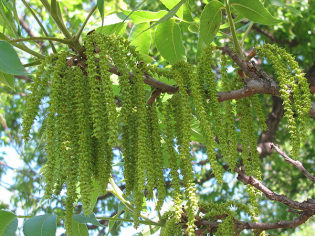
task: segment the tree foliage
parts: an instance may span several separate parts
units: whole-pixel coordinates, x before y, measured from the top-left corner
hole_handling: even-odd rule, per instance
[[[313,185],[315,178],[312,172],[314,149],[313,124],[315,117],[315,106],[312,100],[315,86],[314,59],[315,7],[313,1],[251,0],[199,1],[184,0],[138,1],[131,0],[99,1],[14,1],[0,0],[0,19],[1,145],[15,149],[26,165],[16,171],[16,180],[8,189],[17,192],[10,205],[0,204],[0,235],[16,235],[18,220],[26,218],[20,231],[25,235],[55,235],[60,232],[67,235],[119,235],[122,228],[132,225],[142,231],[139,235],[150,235],[157,232],[161,235],[281,235],[292,234],[307,235],[315,209]],[[6,164],[6,158],[0,157],[0,177],[12,168]],[[29,213],[24,215],[15,214],[20,208]]]

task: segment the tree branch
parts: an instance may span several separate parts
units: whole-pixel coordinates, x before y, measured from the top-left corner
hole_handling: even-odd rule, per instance
[[[288,156],[274,144],[272,143],[270,144],[271,148],[275,149],[280,155],[284,157],[286,162],[294,166],[298,169],[310,180],[314,183],[315,183],[315,177],[308,172],[304,167],[302,163],[299,161],[295,161]]]
[[[238,174],[238,175],[237,179],[241,181],[246,185],[249,184],[253,186],[265,194],[268,199],[277,201],[282,203],[294,209],[298,209],[303,211],[310,212],[315,215],[315,207],[314,200],[309,200],[302,202],[301,203],[290,199],[286,196],[277,194],[272,191],[255,178],[255,177],[251,176],[247,176],[244,171],[241,170],[236,167],[234,169]]]
[[[235,229],[242,231],[246,229],[255,229],[268,230],[282,228],[295,228],[304,223],[313,215],[307,212],[302,212],[299,217],[295,218],[294,220],[288,221],[279,221],[272,223],[262,223],[246,222],[235,220]],[[215,222],[204,220],[200,220],[195,223],[198,227],[202,225],[207,226],[211,228],[217,228],[220,224],[219,222]]]

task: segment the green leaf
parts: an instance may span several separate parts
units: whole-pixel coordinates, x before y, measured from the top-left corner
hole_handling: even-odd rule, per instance
[[[147,30],[169,20],[170,19],[174,16],[181,6],[181,5],[185,3],[186,0],[182,0],[173,8],[164,16],[158,21],[152,25],[151,26],[150,28],[146,29]]]
[[[162,3],[170,10],[174,8],[180,1],[181,0],[161,0]],[[176,13],[177,16],[181,19],[183,19],[183,6],[180,6],[180,7]]]
[[[151,30],[146,31],[144,30],[151,26],[149,22],[145,22],[140,24],[135,24],[131,30],[129,40],[131,41],[131,45],[132,45],[136,46],[138,51],[143,54],[148,54],[150,48],[151,42]]]
[[[114,34],[118,35],[124,33],[127,23],[130,19],[125,14],[121,12],[117,12],[109,15],[104,18],[104,22],[102,22],[102,26],[95,29],[97,33],[101,32],[107,35],[116,33]]]
[[[18,220],[16,215],[11,212],[1,210],[0,213],[0,235],[3,236],[13,236],[17,235],[15,233],[17,229],[18,224]]]
[[[194,22],[190,8],[189,1],[187,1],[183,6],[183,20],[189,22]]]
[[[73,235],[78,236],[89,236],[88,229],[86,225],[85,224],[81,224],[77,222],[73,221],[72,222],[72,227]]]
[[[46,214],[44,215],[36,216],[29,219],[24,223],[23,228],[23,232],[25,236],[55,236],[56,232],[56,224],[57,216],[53,214]]]
[[[18,56],[14,49],[13,48],[8,42],[0,40],[0,52],[1,50],[0,59],[0,71],[2,71],[5,73],[16,75],[26,75],[28,74],[20,61]]]
[[[115,23],[117,24],[108,25],[104,25],[106,26],[96,28],[95,30],[97,33],[101,32],[105,34],[106,35],[114,34],[119,35],[123,34],[126,28],[127,23]]]
[[[189,24],[188,30],[193,33],[198,34],[199,34],[199,24],[195,23],[194,23],[190,25]]]
[[[104,18],[104,25],[110,25],[123,22],[127,20],[129,21],[131,19],[126,16],[128,15],[126,15],[122,12],[116,12],[118,13],[114,13],[109,15]]]
[[[103,27],[104,19],[104,0],[97,0],[97,7],[100,13],[102,20],[102,25]]]
[[[158,12],[153,12],[140,10],[132,13],[132,15],[128,16],[135,22],[133,23],[138,24],[146,22],[157,21],[159,20],[167,14],[167,11],[163,10]],[[125,12],[123,13],[127,15],[131,13],[131,11],[123,10],[121,11]]]
[[[212,1],[203,9],[200,20],[200,27],[199,32],[200,30],[197,49],[197,60],[201,53],[202,49],[204,45],[211,44],[219,29],[222,18],[222,14],[221,9],[224,7],[223,4],[217,1]]]
[[[1,25],[6,28],[9,27],[9,32],[13,34],[14,36],[14,37],[18,38],[19,36],[18,31],[16,27],[15,22],[10,9],[9,8],[8,3],[4,2],[6,1],[1,1],[0,4],[0,14],[2,18],[2,20]]]
[[[4,73],[1,71],[0,72],[0,82],[4,84],[10,88],[15,91],[14,84],[14,76],[10,74]]]
[[[84,224],[89,223],[97,226],[104,227],[104,225],[100,224],[95,217],[96,216],[92,213],[88,216],[87,216],[83,214],[77,214],[73,215],[73,220],[79,223]]]
[[[12,6],[8,1],[9,6],[8,4],[10,10],[13,12],[13,15],[16,23],[18,27],[17,30],[19,36],[22,34],[20,34],[21,32],[20,27],[20,23],[16,9],[16,0],[13,0],[12,2]]]
[[[146,226],[142,232],[135,235],[136,236],[148,236],[152,235],[157,232],[160,228],[160,226],[153,226],[149,225],[147,226]]]
[[[166,60],[172,64],[178,61],[182,60],[186,60],[186,55],[185,50],[181,37],[181,33],[180,28],[175,22],[175,20],[169,20],[157,26],[155,35],[155,39],[157,48],[161,54]]]
[[[281,22],[281,20],[275,19],[262,4],[259,0],[253,0],[249,1],[245,0],[230,0],[230,6],[232,7],[241,14],[249,20],[252,21],[265,25],[273,25],[277,24]]]
[[[266,0],[265,5],[265,6],[268,5],[272,5],[286,8],[292,12],[292,13],[301,17],[302,18],[303,18],[302,14],[297,10],[293,7],[285,4],[285,3],[280,0]]]

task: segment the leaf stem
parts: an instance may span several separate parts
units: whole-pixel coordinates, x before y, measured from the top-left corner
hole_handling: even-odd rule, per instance
[[[226,3],[225,10],[226,8],[229,23],[232,36],[233,43],[237,54],[239,54],[242,59],[245,59],[240,45],[236,35],[236,31],[234,22],[231,15],[230,7],[228,1],[226,1]]]
[[[36,15],[33,10],[25,0],[22,0],[22,1],[25,6],[30,12],[33,16],[39,25],[41,29],[42,29],[44,34],[48,37],[49,37],[49,34],[48,33],[42,24],[39,19]],[[57,51],[54,45],[50,39],[49,42],[54,53],[57,53]]]
[[[91,10],[89,13],[89,14],[85,20],[83,24],[76,35],[75,36],[74,40],[77,41],[79,41],[79,39],[89,19],[92,15],[96,9],[97,7],[97,5],[95,5]]]
[[[134,208],[130,202],[128,201],[122,196],[123,194],[119,188],[114,181],[112,177],[109,180],[113,189],[108,189],[106,190],[110,192],[114,195],[126,206],[131,213],[131,215],[134,211]],[[148,221],[153,222],[152,220],[147,217],[143,215],[140,215],[140,217]],[[158,224],[156,221],[155,224]]]
[[[251,22],[244,34],[244,35],[240,42],[240,46],[243,47],[243,46],[245,39],[247,36],[249,32],[254,24],[254,22]]]
[[[59,16],[51,11],[51,6],[47,0],[40,0],[42,4],[43,4],[45,8],[53,19],[58,27],[67,39],[72,39],[72,35],[71,34],[65,26],[63,21],[59,17]]]
[[[19,48],[19,49],[24,51],[32,55],[42,59],[46,59],[44,58],[46,57],[30,49],[23,44],[22,45],[18,43],[12,42],[11,42],[8,40],[9,43],[17,48]]]
[[[83,51],[83,48],[78,41],[74,40],[74,38],[68,30],[64,24],[63,20],[61,18],[58,14],[58,10],[55,9],[53,13],[52,10],[52,8],[48,1],[46,0],[40,0],[43,5],[53,19],[60,30],[63,34],[64,34],[65,38],[69,40],[66,44],[70,45],[72,48],[79,52]],[[58,4],[57,2],[54,4]],[[57,7],[57,6],[58,5],[54,6]]]
[[[133,220],[131,219],[118,218],[106,217],[96,217],[97,219],[110,220],[118,221],[129,222],[133,222]],[[144,220],[146,221],[140,220],[140,223],[147,225],[154,225],[163,226],[163,224],[158,222],[150,221]]]
[[[65,44],[69,44],[73,41],[68,39],[63,39],[52,37],[32,37],[30,38],[26,38],[16,39],[8,41],[10,43],[21,42],[28,41],[43,40],[47,40],[60,42]]]

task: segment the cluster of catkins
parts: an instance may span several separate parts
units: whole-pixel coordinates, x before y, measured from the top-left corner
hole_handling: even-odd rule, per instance
[[[124,176],[126,184],[125,194],[133,196],[134,227],[138,227],[144,192],[147,199],[153,199],[153,190],[156,189],[158,198],[156,209],[161,210],[166,193],[162,152],[166,153],[169,163],[174,211],[166,214],[163,218],[168,218],[163,235],[173,235],[171,228],[180,225],[184,195],[187,199],[186,208],[187,219],[185,232],[194,236],[195,211],[198,207],[194,184],[194,176],[191,161],[191,125],[194,113],[199,120],[212,170],[219,182],[223,182],[222,177],[223,171],[222,164],[218,162],[216,149],[220,149],[224,158],[222,162],[229,164],[231,171],[235,167],[237,160],[243,160],[247,174],[260,178],[260,162],[256,147],[256,137],[253,113],[258,115],[260,129],[266,129],[264,117],[257,95],[237,101],[225,101],[221,110],[217,97],[217,79],[211,67],[213,46],[206,47],[196,68],[185,62],[178,62],[170,69],[160,69],[142,62],[139,54],[132,45],[121,37],[113,35],[108,36],[95,32],[88,35],[85,40],[85,50],[79,57],[65,51],[47,56],[38,69],[27,102],[26,113],[23,119],[23,135],[25,140],[29,139],[30,129],[38,112],[38,108],[43,98],[47,96],[47,86],[49,99],[45,127],[47,161],[43,173],[46,184],[45,189],[46,196],[58,195],[62,189],[66,187],[66,216],[65,226],[68,235],[72,235],[72,217],[75,203],[80,193],[85,215],[91,213],[90,198],[93,179],[100,185],[101,191],[105,193],[110,176],[114,148],[118,139],[121,139],[124,168]],[[174,79],[179,91],[165,102],[155,102],[148,105],[143,75],[150,75],[156,78],[163,77]],[[227,58],[222,54],[221,61],[221,89],[226,91],[243,86],[243,81],[236,77],[229,82],[227,72]],[[257,191],[248,186],[248,191],[252,204],[252,215],[258,214]],[[121,94],[117,97],[114,95],[111,77],[113,70],[119,74],[118,79]],[[237,143],[241,144],[243,149],[242,155],[237,154]],[[283,97],[288,85],[280,84]],[[223,221],[228,225],[233,220],[232,215]],[[294,77],[290,77],[292,81],[290,86],[298,89],[294,82]],[[289,66],[299,72],[293,61]],[[287,117],[292,113],[286,104]],[[265,55],[270,51],[256,49]],[[298,93],[297,96],[307,94],[304,90]],[[305,122],[303,116],[299,121],[302,126]],[[220,145],[214,141],[215,135],[220,141]],[[165,129],[161,130],[162,115]],[[236,125],[235,117],[241,118]],[[295,106],[302,106],[300,101]]]

